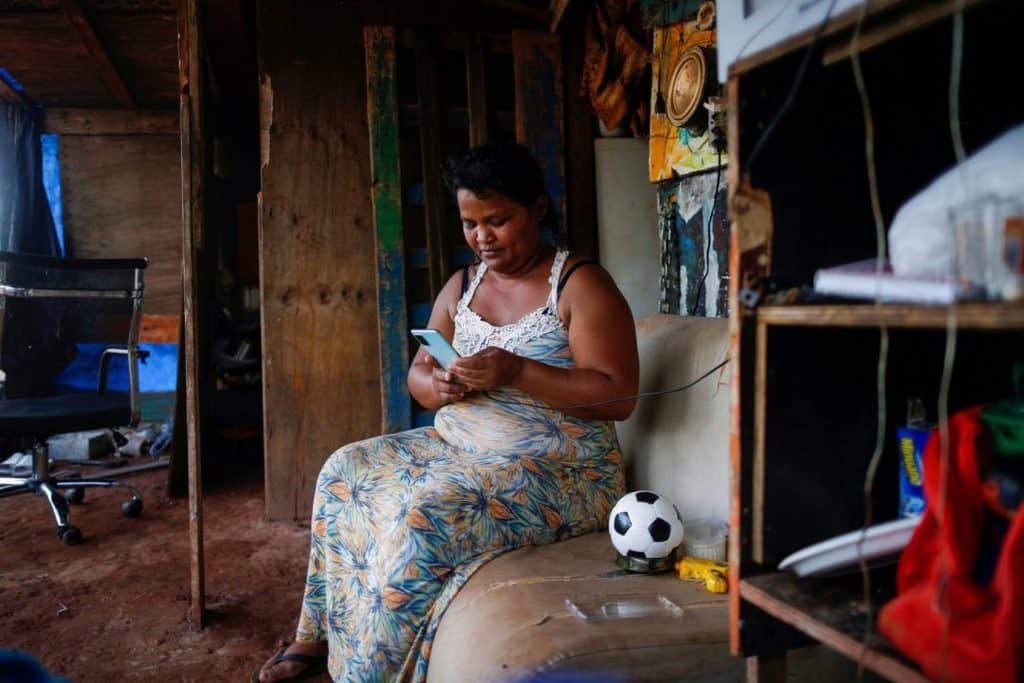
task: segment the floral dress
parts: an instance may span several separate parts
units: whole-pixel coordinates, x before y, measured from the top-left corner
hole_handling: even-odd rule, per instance
[[[479,567],[498,555],[522,546],[548,543],[600,529],[624,487],[620,453],[612,423],[569,417],[515,389],[472,394],[437,411],[434,426],[381,436],[345,446],[330,456],[319,474],[313,506],[309,570],[296,640],[329,643],[329,672],[335,681],[424,681],[432,643],[441,618],[457,591]],[[557,284],[568,253],[559,251],[551,268],[551,291],[545,306],[506,326],[491,326],[469,307],[487,268],[483,263],[457,305],[453,345],[461,355],[470,355],[492,345],[561,368],[573,367],[566,327],[557,314]]]

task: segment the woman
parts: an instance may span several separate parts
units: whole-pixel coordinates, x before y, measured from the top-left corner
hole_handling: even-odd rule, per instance
[[[436,410],[435,426],[371,439],[341,448],[325,463],[318,480],[312,515],[312,543],[305,597],[294,644],[261,667],[259,681],[297,680],[318,670],[329,650],[329,671],[334,680],[424,680],[434,633],[449,602],[474,571],[496,555],[524,545],[546,543],[600,529],[623,488],[621,461],[612,421],[626,419],[633,407],[637,388],[639,369],[632,313],[610,277],[597,265],[576,259],[544,242],[542,228],[551,215],[540,167],[525,148],[517,145],[488,145],[474,149],[449,171],[449,184],[456,194],[466,242],[478,255],[479,263],[452,276],[438,296],[429,323],[450,339],[461,357],[445,372],[421,347],[408,371],[408,389],[422,406]]]

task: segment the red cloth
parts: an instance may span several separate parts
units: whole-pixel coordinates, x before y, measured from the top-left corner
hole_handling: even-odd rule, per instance
[[[924,484],[927,506],[924,516],[899,561],[897,577],[898,596],[884,607],[879,616],[879,629],[894,646],[917,663],[931,679],[952,682],[1016,683],[1024,680],[1024,510],[1017,512],[1007,533],[990,583],[978,586],[971,577],[982,542],[986,510],[982,492],[982,478],[991,461],[988,433],[980,420],[980,406],[958,413],[950,421],[950,471],[946,504],[940,500],[941,468],[938,431],[934,432],[927,445],[924,458]],[[943,625],[948,617],[948,631]]]

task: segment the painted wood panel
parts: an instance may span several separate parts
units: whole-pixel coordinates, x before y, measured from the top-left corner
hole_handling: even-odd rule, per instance
[[[700,30],[695,16],[688,20],[663,27],[655,27],[652,66],[651,110],[649,139],[650,145],[649,177],[651,182],[665,181],[715,168],[720,161],[707,129],[708,112],[705,107],[708,98],[718,93],[719,87],[713,74],[717,35],[716,29]],[[684,127],[672,125],[666,113],[658,113],[657,102],[659,87],[665,99],[669,99],[674,69],[683,53],[692,47],[704,50],[708,74],[701,101]],[[721,162],[726,163],[729,157],[722,153]]]
[[[380,347],[381,401],[383,432],[388,433],[409,429],[412,421],[411,399],[406,386],[406,375],[409,364],[408,333],[401,194],[398,111],[396,89],[396,64],[395,33],[393,27],[367,27],[364,32],[366,47],[368,118],[370,141],[374,224],[376,240],[377,288]]]
[[[179,316],[181,307],[181,266],[182,232],[180,148],[178,135],[111,135],[107,136],[59,136],[59,151],[65,232],[69,254],[78,257],[147,257],[151,261],[145,277],[144,313]]]
[[[379,433],[381,423],[375,239],[370,192],[370,152],[366,120],[367,104],[363,30],[351,6],[317,3],[295,13],[289,3],[269,2],[260,4],[261,127],[263,144],[260,232],[264,397],[266,512],[271,520],[305,519],[310,512],[315,479],[322,464],[336,448]]]
[[[673,261],[678,272],[663,273],[661,312],[714,317],[728,317],[730,300],[728,296],[730,227],[727,205],[726,171],[720,173],[716,170],[682,178],[675,182],[662,184],[658,189],[658,210],[663,234],[667,226],[670,236],[668,242],[674,250],[675,259],[663,260],[663,265]],[[667,276],[677,276],[677,287],[665,287]]]

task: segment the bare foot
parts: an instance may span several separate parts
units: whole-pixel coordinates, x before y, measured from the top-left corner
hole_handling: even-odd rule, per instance
[[[281,655],[301,655],[315,657],[327,656],[328,652],[327,642],[308,643],[302,642],[293,642],[282,652],[278,652],[268,659],[259,672],[258,680],[262,683],[270,683],[274,681],[287,680],[309,669],[311,664],[306,662],[286,660],[275,664],[274,660]]]

